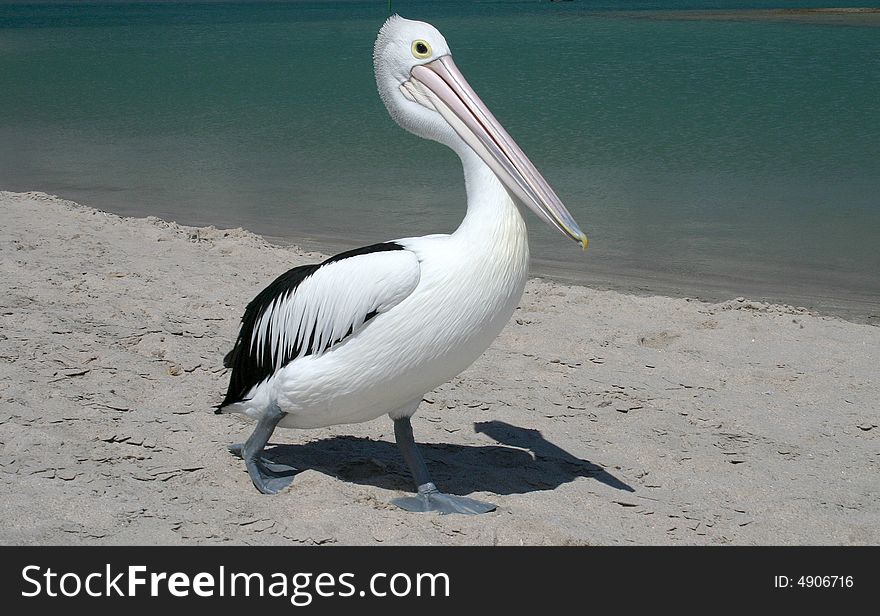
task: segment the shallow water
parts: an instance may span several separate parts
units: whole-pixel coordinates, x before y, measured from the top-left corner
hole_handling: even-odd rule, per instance
[[[653,292],[716,298],[744,295],[812,306],[863,320],[880,312],[880,29],[855,22],[822,24],[772,20],[681,19],[666,10],[730,8],[731,2],[602,3],[468,2],[393,2],[403,16],[430,20],[446,34],[462,72],[555,188],[592,240],[588,253],[530,220],[536,271],[576,281]],[[406,134],[391,122],[374,90],[371,44],[387,12],[387,2],[79,3],[75,4],[2,2],[0,12],[0,189],[46,191],[125,215],[151,214],[188,223],[238,227],[326,249],[410,235],[453,230],[464,212],[464,194],[459,163],[449,151]],[[828,2],[742,2],[741,8],[828,6]]]

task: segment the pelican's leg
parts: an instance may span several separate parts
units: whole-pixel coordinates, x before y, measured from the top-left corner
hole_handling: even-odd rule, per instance
[[[276,426],[286,414],[274,404],[258,422],[254,431],[245,443],[228,446],[230,452],[244,459],[246,467],[254,485],[261,492],[265,494],[276,494],[289,485],[293,480],[296,469],[288,465],[274,463],[260,456],[272,435]]]
[[[407,511],[416,512],[436,511],[442,514],[454,513],[471,514],[487,513],[496,509],[494,504],[486,503],[469,498],[445,494],[439,491],[429,477],[427,468],[414,440],[410,417],[404,417],[394,420],[394,425],[396,441],[411,472],[418,488],[418,496],[395,498],[391,502]]]

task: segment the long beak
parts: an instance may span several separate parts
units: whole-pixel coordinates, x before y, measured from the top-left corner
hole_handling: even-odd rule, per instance
[[[416,65],[411,72],[411,79],[399,86],[406,97],[440,113],[459,135],[496,174],[510,192],[543,220],[580,244],[585,250],[589,241],[559,198],[528,158],[482,102],[455,65],[451,57],[447,55],[424,65]]]

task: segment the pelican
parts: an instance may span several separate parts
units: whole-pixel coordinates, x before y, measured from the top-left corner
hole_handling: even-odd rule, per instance
[[[466,184],[467,213],[455,232],[399,239],[344,252],[320,263],[296,267],[279,276],[246,306],[236,343],[223,362],[232,370],[227,394],[217,413],[239,413],[256,421],[255,430],[245,442],[228,448],[243,459],[253,484],[262,493],[275,494],[291,483],[295,469],[263,458],[263,450],[276,428],[316,428],[369,421],[386,414],[393,420],[395,439],[416,483],[417,494],[391,501],[407,511],[476,514],[495,510],[495,505],[441,492],[433,483],[414,440],[411,420],[425,394],[469,367],[500,333],[520,300],[527,279],[529,254],[524,208],[586,248],[588,240],[557,195],[476,94],[455,65],[445,38],[430,24],[393,16],[381,28],[374,47],[374,70],[379,93],[391,117],[407,131],[450,147],[461,159]]]

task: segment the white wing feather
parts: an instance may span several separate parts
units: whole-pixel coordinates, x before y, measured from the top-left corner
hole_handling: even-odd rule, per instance
[[[321,355],[336,343],[364,327],[368,314],[386,312],[410,295],[419,282],[420,270],[417,257],[407,249],[364,254],[328,263],[320,267],[294,289],[276,298],[263,313],[253,331],[250,343],[252,356],[263,358],[268,344],[275,369],[287,362],[308,354]]]

